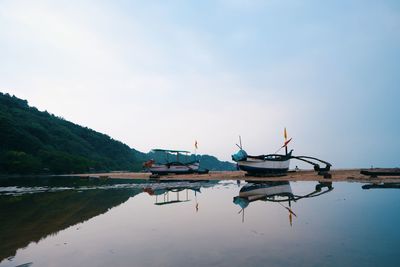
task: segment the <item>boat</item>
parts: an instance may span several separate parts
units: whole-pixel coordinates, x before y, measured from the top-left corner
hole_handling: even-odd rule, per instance
[[[165,154],[165,162],[161,163],[156,163],[153,159],[146,161],[143,165],[144,169],[151,172],[154,175],[180,174],[204,173],[208,173],[208,169],[200,170],[200,160],[197,159],[193,161],[187,162],[180,161],[180,156],[184,155],[187,156],[191,153],[188,151],[179,150],[159,149],[153,149],[152,152],[161,152]],[[169,157],[171,154],[176,156],[174,161],[170,161]]]
[[[232,160],[236,162],[238,169],[245,171],[250,176],[284,176],[288,174],[291,159],[294,159],[302,161],[313,166],[315,171],[317,171],[318,175],[322,175],[326,178],[330,178],[332,176],[327,172],[330,170],[331,164],[323,160],[314,157],[306,156],[292,156],[293,149],[288,152],[288,145],[292,138],[288,139],[287,137],[286,128],[284,130],[284,143],[274,154],[260,155],[256,156],[248,155],[246,151],[243,148],[240,135],[239,138],[239,144],[235,144],[240,148],[237,153],[232,155]],[[275,154],[283,148],[285,148],[285,154]],[[320,166],[320,163],[325,164],[325,168]]]
[[[360,172],[361,174],[373,177],[382,176],[400,176],[400,168],[373,168],[369,169],[362,169]]]
[[[292,150],[287,155],[275,154],[263,155],[255,156],[247,155],[246,151],[240,149],[236,154],[232,155],[232,159],[236,162],[239,169],[245,171],[251,175],[270,175],[275,176],[286,175],[289,169],[290,162]]]
[[[248,155],[246,151],[243,148],[241,142],[241,137],[239,136],[240,145],[237,145],[240,149],[237,153],[232,155],[232,160],[236,162],[239,169],[245,171],[250,175],[258,175],[279,176],[286,175],[289,169],[290,161],[292,157],[292,150],[289,153],[287,149],[287,145],[292,139],[287,140],[286,133],[285,129],[285,143],[281,148],[285,147],[286,154],[271,154],[254,156]]]
[[[362,185],[362,189],[368,190],[369,189],[400,189],[400,183],[371,183],[373,184],[368,184]]]

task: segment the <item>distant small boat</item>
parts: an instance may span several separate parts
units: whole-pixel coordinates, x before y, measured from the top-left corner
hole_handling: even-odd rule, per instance
[[[361,174],[369,176],[400,176],[400,168],[372,168],[370,169],[362,169],[360,172]]]
[[[381,184],[371,183],[373,184],[368,184],[362,185],[362,189],[400,189],[400,183],[379,183]]]
[[[155,175],[179,174],[205,173],[208,173],[208,169],[202,170],[199,169],[200,165],[200,161],[198,160],[193,161],[189,162],[182,162],[179,158],[181,154],[187,154],[191,153],[188,151],[175,150],[159,149],[153,149],[152,152],[162,152],[167,155],[172,154],[176,155],[176,161],[169,161],[168,156],[166,158],[166,163],[157,163],[153,160],[148,161],[143,164],[143,167],[150,172]]]

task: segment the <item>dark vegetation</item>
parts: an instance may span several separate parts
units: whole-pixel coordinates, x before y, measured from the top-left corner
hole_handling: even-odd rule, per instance
[[[140,168],[140,164],[136,159],[132,149],[126,145],[105,135],[62,119],[46,112],[42,112],[33,107],[28,106],[28,102],[7,94],[0,94],[0,173],[24,174],[33,173],[67,173],[92,171],[123,170],[136,170]]]
[[[40,111],[34,107],[30,107],[27,101],[8,94],[0,94],[0,174],[62,174],[121,170],[128,171],[139,171],[142,167],[142,162],[152,157],[152,155],[139,152],[120,142],[106,135],[85,127],[80,126],[49,113]],[[227,162],[223,163],[211,156],[203,155],[202,160],[202,167],[212,170],[229,170],[234,169],[233,164]]]

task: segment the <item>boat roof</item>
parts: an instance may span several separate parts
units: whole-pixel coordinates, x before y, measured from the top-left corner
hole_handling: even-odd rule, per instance
[[[167,152],[174,153],[190,153],[192,152],[180,150],[176,150],[162,149],[152,149],[152,152],[165,152],[169,153]]]

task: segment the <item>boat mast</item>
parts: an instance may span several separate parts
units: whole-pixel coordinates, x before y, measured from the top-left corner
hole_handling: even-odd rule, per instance
[[[284,140],[285,144],[284,142],[285,146],[285,154],[287,155],[288,154],[287,139],[287,135],[286,126],[284,129]]]

